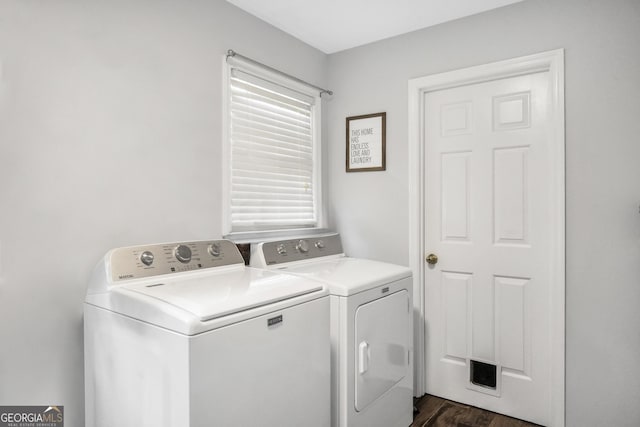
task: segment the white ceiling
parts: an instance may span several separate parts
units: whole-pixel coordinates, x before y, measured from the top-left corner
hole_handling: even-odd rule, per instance
[[[226,0],[229,2],[291,35],[326,53],[332,53],[402,34],[521,1],[523,0]]]

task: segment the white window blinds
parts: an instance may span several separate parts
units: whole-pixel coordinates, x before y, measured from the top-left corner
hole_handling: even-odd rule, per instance
[[[232,67],[229,76],[229,104],[228,108],[230,156],[229,197],[230,232],[255,231],[315,227],[318,222],[316,184],[316,160],[314,118],[315,98],[239,69]]]

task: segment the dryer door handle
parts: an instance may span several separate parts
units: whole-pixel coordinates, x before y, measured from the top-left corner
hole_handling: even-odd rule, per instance
[[[369,368],[370,350],[369,345],[366,341],[362,341],[359,345],[359,359],[358,364],[359,374],[362,375],[367,372]]]

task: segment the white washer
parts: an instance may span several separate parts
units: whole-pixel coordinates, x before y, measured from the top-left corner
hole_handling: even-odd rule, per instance
[[[89,286],[84,307],[85,325],[85,383],[87,427],[275,426],[328,426],[330,422],[330,379],[329,299],[327,290],[318,282],[296,278],[286,274],[247,267],[233,242],[219,240],[206,242],[190,242],[121,248],[110,251],[97,266]]]
[[[339,234],[327,236],[260,243],[252,249],[251,265],[272,270],[277,269],[297,275],[302,281],[311,278],[328,284],[331,297],[332,383],[332,427],[407,427],[413,422],[413,368],[412,289],[411,271],[406,267],[376,261],[346,257],[343,252]]]

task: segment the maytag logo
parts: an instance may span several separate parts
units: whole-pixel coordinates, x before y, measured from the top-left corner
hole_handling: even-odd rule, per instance
[[[276,325],[283,322],[283,317],[284,316],[281,315],[268,319],[267,323],[269,328],[270,327]]]
[[[0,427],[64,427],[64,407],[59,405],[57,406],[0,406]]]
[[[119,280],[132,278],[135,276],[132,274],[122,274],[124,275],[119,275],[119,279],[121,279]]]

